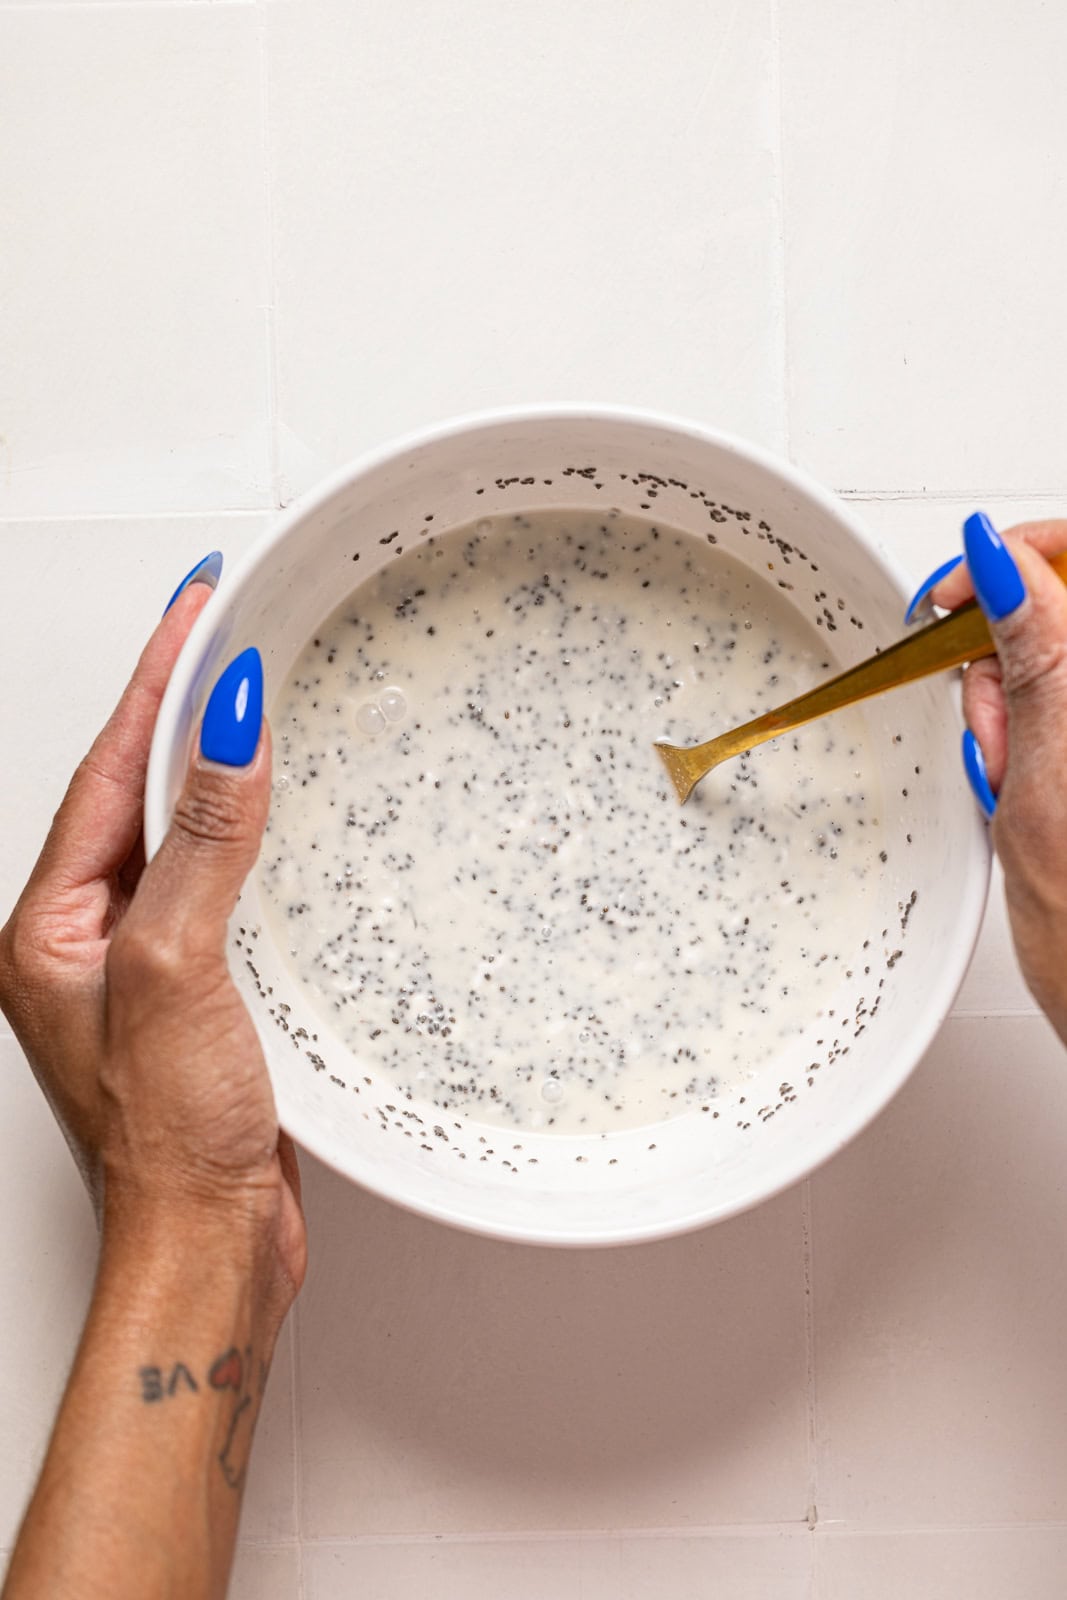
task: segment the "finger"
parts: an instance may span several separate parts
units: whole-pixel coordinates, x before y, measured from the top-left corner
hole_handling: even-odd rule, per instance
[[[145,780],[151,738],[161,700],[181,647],[212,591],[197,581],[173,604],[154,631],[114,712],[76,771],[53,822],[30,882],[39,885],[45,880],[61,891],[105,879],[122,866],[136,843],[141,826]]]
[[[1005,531],[1001,538],[1012,547],[1019,542],[1026,544],[1043,555],[1050,556],[1067,550],[1067,520],[1057,519],[1017,524]],[[931,595],[934,604],[944,609],[953,609],[973,598],[975,594],[973,580],[968,566],[963,562],[933,588]]]
[[[977,739],[984,757],[986,773],[993,794],[998,793],[1003,782],[1006,768],[1008,744],[1007,710],[1001,680],[1000,664],[995,656],[972,664],[965,672],[963,682],[963,707],[965,720]]]
[[[963,555],[959,554],[948,559],[931,572],[916,590],[906,608],[903,620],[906,627],[918,622],[928,622],[933,615],[934,603],[932,596],[936,593],[947,576],[964,561]]]
[[[1030,759],[1042,760],[1049,748],[1062,748],[1067,739],[1067,588],[1029,540],[1014,539],[1010,548],[1001,540],[987,518],[980,513],[968,518],[965,528],[967,558],[978,599],[987,617],[999,659],[1012,759],[1024,771]]]
[[[998,798],[990,784],[981,747],[971,729],[966,728],[961,743],[961,753],[965,775],[979,808],[987,821],[993,821],[998,807]]]
[[[184,957],[224,955],[227,924],[244,881],[256,859],[268,813],[270,793],[270,736],[262,715],[263,677],[258,650],[243,651],[222,673],[209,698],[201,729],[200,747],[192,763],[168,831],[156,855],[145,869],[125,923],[182,953]]]

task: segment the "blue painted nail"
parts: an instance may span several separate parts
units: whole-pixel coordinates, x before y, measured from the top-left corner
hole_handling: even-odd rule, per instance
[[[247,766],[253,757],[259,740],[262,720],[263,680],[262,662],[258,650],[253,647],[241,653],[223,672],[214,687],[208,701],[202,725],[200,745],[202,755],[209,760],[236,767]]]
[[[980,746],[973,733],[968,729],[963,733],[962,748],[963,762],[967,778],[978,803],[987,819],[992,819],[997,803],[988,779],[984,757]]]
[[[987,516],[977,511],[964,522],[964,545],[978,600],[987,617],[994,623],[1011,614],[1022,602],[1026,594],[1025,586],[1017,565]]]
[[[923,602],[937,584],[963,562],[963,555],[958,555],[946,561],[927,577],[914,594],[907,608],[904,618],[904,624],[909,625],[920,617],[924,617],[932,612],[932,605],[928,605],[919,612]]]
[[[186,588],[195,583],[204,583],[212,589],[217,588],[223,565],[223,554],[216,550],[211,552],[195,565],[181,581],[168,602],[163,614],[166,614]]]

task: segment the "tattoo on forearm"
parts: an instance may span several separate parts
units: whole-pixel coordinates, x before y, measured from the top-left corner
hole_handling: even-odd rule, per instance
[[[250,1385],[252,1366],[252,1350],[247,1346],[243,1353],[233,1347],[217,1359],[210,1370],[209,1381],[212,1388],[234,1392],[236,1402],[218,1459],[224,1476],[231,1488],[238,1489],[242,1485],[250,1451],[254,1414]]]
[[[174,1397],[180,1384],[194,1393],[199,1392],[199,1386],[189,1369],[180,1362],[171,1367],[168,1378],[161,1368],[149,1366],[139,1368],[139,1375],[142,1387],[142,1398],[147,1404]]]
[[[218,1458],[225,1481],[235,1491],[242,1487],[248,1462],[258,1401],[264,1393],[269,1369],[267,1363],[260,1357],[254,1373],[252,1348],[247,1345],[242,1351],[233,1346],[217,1357],[206,1373],[202,1384],[224,1396],[233,1396],[233,1405]],[[177,1362],[172,1367],[144,1366],[137,1370],[144,1404],[157,1404],[176,1397],[179,1392],[200,1393],[202,1385],[184,1362]]]

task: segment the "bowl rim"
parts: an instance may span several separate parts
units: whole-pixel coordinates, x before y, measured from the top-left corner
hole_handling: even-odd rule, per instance
[[[335,1171],[406,1210],[485,1237],[546,1246],[573,1247],[624,1246],[677,1236],[741,1214],[811,1176],[869,1125],[901,1089],[925,1055],[947,1017],[968,968],[980,934],[992,869],[992,853],[986,827],[974,807],[968,822],[971,865],[957,911],[962,936],[953,941],[930,992],[894,1051],[891,1070],[882,1071],[869,1089],[854,1101],[847,1117],[837,1118],[776,1164],[769,1181],[755,1182],[719,1201],[710,1192],[707,1203],[671,1219],[644,1225],[623,1224],[596,1230],[545,1228],[526,1222],[502,1222],[458,1203],[408,1195],[401,1183],[368,1176],[355,1153],[335,1139],[330,1130],[275,1090],[281,1126],[304,1148]],[[643,427],[673,434],[726,452],[784,484],[843,527],[864,549],[905,604],[912,588],[901,566],[853,512],[849,504],[785,458],[740,436],[667,412],[623,405],[576,401],[521,404],[481,409],[408,431],[370,449],[336,469],[274,516],[197,618],[178,657],[159,708],[151,744],[145,790],[144,821],[146,859],[153,857],[169,824],[165,794],[168,757],[193,670],[211,636],[221,604],[230,602],[280,543],[364,475],[414,452],[478,430],[541,422],[580,421]]]

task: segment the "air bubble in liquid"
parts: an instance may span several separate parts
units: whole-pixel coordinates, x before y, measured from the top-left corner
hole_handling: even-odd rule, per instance
[[[387,725],[385,716],[379,707],[371,702],[365,702],[358,709],[355,715],[355,723],[360,732],[370,735],[380,734],[385,729]]]
[[[542,1086],[541,1093],[544,1100],[551,1103],[557,1103],[562,1100],[564,1091],[563,1086],[557,1078],[548,1078]]]
[[[395,722],[401,720],[407,711],[407,702],[401,689],[397,687],[387,687],[380,695],[378,704],[385,717],[390,721]]]

